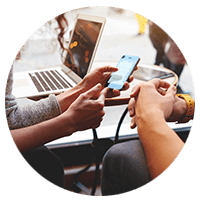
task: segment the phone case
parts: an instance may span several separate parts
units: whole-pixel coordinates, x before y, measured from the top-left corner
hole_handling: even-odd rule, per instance
[[[108,81],[107,83],[107,87],[109,87],[111,89],[115,89],[119,90],[123,88],[123,86],[129,77],[130,76],[137,65],[140,59],[138,56],[135,56],[123,55],[119,62],[118,63],[116,67],[118,68],[118,71],[111,74],[111,76]]]

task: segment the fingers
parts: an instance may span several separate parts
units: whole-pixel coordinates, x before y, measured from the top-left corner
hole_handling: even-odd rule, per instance
[[[166,93],[168,91],[161,88],[158,88],[157,90],[160,94],[164,96]]]
[[[138,84],[134,87],[133,88],[130,95],[131,99],[133,97],[136,97],[138,94],[140,90],[140,88],[143,83],[140,83]]]
[[[136,121],[137,123],[136,116],[135,116],[131,118],[131,123],[130,128],[133,129],[137,126],[137,125]]]
[[[99,127],[103,119],[104,118],[99,119],[93,118],[89,120],[88,119],[87,124],[85,121],[79,124],[80,128],[81,126],[81,131],[89,129],[92,129],[90,128],[94,129]]]
[[[176,93],[177,89],[174,85],[171,85],[166,92],[165,96],[170,96],[171,95],[175,98]]]
[[[103,66],[105,67],[100,67],[99,70],[101,73],[110,72],[114,72],[118,70],[118,68],[110,66]]]
[[[124,90],[128,90],[130,86],[128,82],[125,82],[125,83],[122,89],[121,88],[122,92]]]
[[[137,117],[135,112],[135,108],[137,99],[137,95],[139,94],[140,90],[148,92],[148,94],[154,93],[156,95],[156,91],[164,97],[162,97],[156,96],[164,99],[161,100],[167,104],[170,102],[170,103],[174,101],[176,92],[176,88],[174,85],[170,86],[171,85],[167,82],[159,79],[154,79],[152,80],[148,82],[144,82],[137,85],[133,88],[130,96],[131,98],[129,102],[128,108],[130,117],[132,117],[131,122],[131,128],[135,128],[137,124]]]
[[[129,102],[128,107],[130,117],[133,117],[135,114],[135,99],[133,98],[131,98]]]
[[[131,92],[130,97],[136,97],[138,94],[140,90],[140,87],[144,85],[149,85],[150,87],[152,83],[158,91],[159,92],[163,95],[164,94],[164,90],[163,92],[160,88],[164,88],[168,89],[170,87],[170,83],[167,82],[160,79],[152,79],[154,80],[149,80],[151,81],[147,82],[140,83],[134,87],[133,88]]]
[[[133,75],[130,75],[127,81],[128,83],[132,82],[134,78]]]
[[[120,96],[120,91],[116,89],[111,90],[109,91],[113,91],[112,92],[114,95],[114,97]]]
[[[135,107],[135,102],[136,104],[135,98],[131,98],[129,102],[128,108],[130,117],[131,117],[131,121],[130,128],[132,129],[136,127],[136,122]]]
[[[109,66],[100,67],[99,70],[101,73],[109,72],[113,72],[118,71],[118,68],[116,67],[111,66],[107,65]],[[131,75],[129,78],[130,81],[127,82],[131,82],[133,80],[133,76]],[[137,66],[134,71],[135,71],[139,68]]]
[[[105,102],[105,98],[109,90],[109,88],[104,88],[101,92],[97,100],[101,103],[104,104]]]
[[[80,102],[84,108],[86,110],[99,111],[103,109],[105,104],[105,98],[109,90],[109,88],[104,88],[102,91],[102,87],[103,88],[101,84],[98,84],[92,88],[88,91],[80,95]]]
[[[96,85],[92,88],[86,92],[81,95],[82,97],[82,98],[86,99],[90,99],[94,97],[99,93],[100,93],[102,89],[102,85],[100,83]]]
[[[170,87],[170,83],[167,82],[160,79],[154,79],[150,81],[149,82],[149,83],[153,83],[155,85],[156,89],[161,88],[159,87],[164,88],[169,88]]]

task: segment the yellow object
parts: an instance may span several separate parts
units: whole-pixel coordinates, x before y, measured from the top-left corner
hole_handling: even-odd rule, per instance
[[[190,119],[193,119],[194,113],[195,102],[193,100],[190,95],[186,94],[177,94],[176,96],[185,100],[187,104],[187,111],[185,115],[182,119],[177,122],[182,123],[188,122]]]
[[[70,49],[71,49],[77,46],[79,44],[77,43],[79,42],[75,41],[74,42],[70,44]]]
[[[148,19],[147,19],[144,17],[136,13],[135,15],[137,20],[139,24],[139,34],[144,34],[146,27],[147,21],[148,23]]]

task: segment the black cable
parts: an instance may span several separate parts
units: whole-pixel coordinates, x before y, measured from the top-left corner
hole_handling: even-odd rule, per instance
[[[121,125],[128,111],[128,106],[124,111],[122,115],[118,124],[115,136],[115,145],[118,141],[120,128],[121,128]]]
[[[94,148],[94,153],[96,165],[95,174],[94,178],[93,187],[91,192],[91,196],[92,195],[94,196],[96,191],[98,179],[99,173],[99,163],[100,165],[99,156],[99,148],[101,148],[100,145],[101,140],[98,139],[97,133],[96,129],[92,129],[93,133],[93,140],[92,145]],[[115,136],[115,145],[118,141],[119,133],[121,126],[122,123],[128,111],[128,106],[124,111],[122,115],[118,124]],[[74,182],[76,186],[78,182],[78,176],[88,170],[92,165],[94,161],[95,160],[92,160],[87,167],[82,170],[75,175],[74,178]]]
[[[94,141],[94,140],[98,140],[97,132],[96,129],[92,129],[93,133],[93,143]]]

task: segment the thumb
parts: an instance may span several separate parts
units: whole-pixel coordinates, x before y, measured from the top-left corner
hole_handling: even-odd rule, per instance
[[[170,86],[166,92],[167,93],[163,96],[165,99],[167,103],[168,101],[168,103],[172,101],[175,101],[176,89],[176,87],[172,85],[173,86]]]
[[[175,96],[177,91],[177,88],[173,85],[171,85],[168,89],[166,93],[166,95],[171,95]]]

